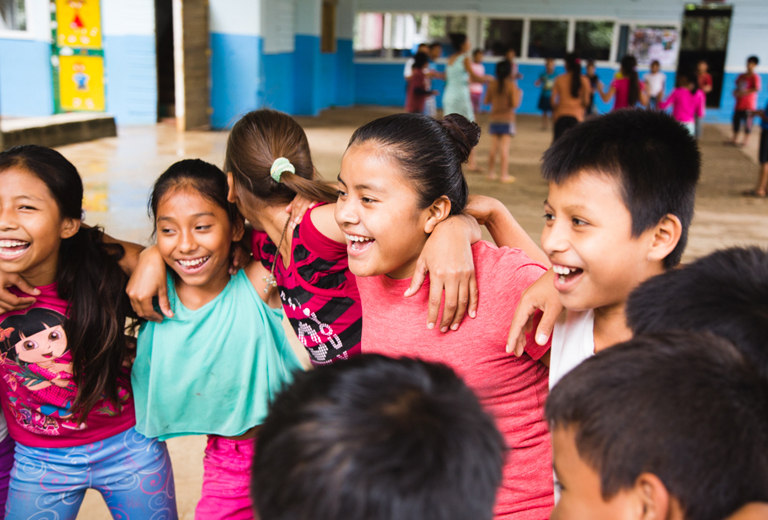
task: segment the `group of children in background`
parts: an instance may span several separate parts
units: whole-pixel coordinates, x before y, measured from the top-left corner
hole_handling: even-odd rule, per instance
[[[764,339],[767,252],[758,249],[717,252],[709,258],[741,258],[729,269],[707,267],[708,258],[678,270],[692,217],[701,158],[691,132],[660,111],[621,110],[580,123],[579,115],[545,153],[541,172],[549,185],[540,250],[499,200],[471,195],[461,168],[480,138],[479,125],[456,113],[439,120],[422,114],[395,114],[362,125],[351,137],[334,187],[317,178],[305,133],[292,117],[261,109],[244,116],[230,131],[223,170],[199,160],[179,160],[157,179],[149,201],[157,244],[147,248],[113,239],[81,222],[83,186],[75,167],[55,150],[29,145],[0,152],[0,282],[11,291],[2,293],[0,399],[10,435],[0,445],[0,472],[9,483],[6,519],[26,519],[42,514],[73,520],[88,487],[101,491],[114,518],[177,518],[173,476],[164,440],[178,435],[207,434],[203,487],[195,518],[254,518],[252,495],[265,520],[311,511],[314,518],[429,518],[423,511],[442,511],[444,518],[528,519],[617,517],[650,510],[662,518],[721,518],[752,502],[768,502],[766,353]],[[447,365],[464,380],[492,421],[478,420],[471,403],[464,423],[443,414],[422,429],[403,421],[391,451],[376,418],[428,416],[434,408],[421,402],[415,389],[396,395],[397,369],[380,360],[379,397],[397,396],[371,408],[368,390],[359,384],[340,394],[327,367],[367,353],[418,358],[428,363],[406,369],[449,380],[433,363]],[[487,89],[503,173],[519,95],[513,63],[503,59]],[[283,313],[308,352],[319,382],[302,392],[280,394],[301,369],[279,322]],[[566,112],[568,95],[584,105],[588,83],[574,57],[565,80],[552,79],[552,107]],[[470,479],[456,478],[470,467],[451,457],[461,443],[484,448],[484,463]],[[472,509],[452,508],[444,490],[456,479],[478,491],[454,493]],[[739,301],[738,314],[696,323],[695,304],[716,317]],[[433,427],[448,424],[466,429],[448,442],[439,442]],[[538,309],[545,310],[535,335],[521,332]],[[717,292],[749,277],[754,291]],[[413,68],[427,93],[423,59],[416,55]],[[441,402],[444,410],[463,412],[463,400]],[[136,343],[125,327],[143,316]],[[734,343],[690,333],[701,329],[721,334]],[[634,424],[642,425],[646,443],[635,446]],[[480,240],[480,224],[487,227],[496,244]],[[552,440],[559,502],[554,503]],[[655,393],[643,388],[652,375],[659,381]],[[758,264],[744,275],[745,255]],[[731,281],[715,284],[705,278],[714,274]],[[720,477],[720,469],[749,479]],[[708,398],[692,397],[704,385]],[[320,412],[335,403],[335,413]]]

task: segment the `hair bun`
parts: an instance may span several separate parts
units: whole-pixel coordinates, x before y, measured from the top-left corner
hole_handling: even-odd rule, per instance
[[[454,147],[461,163],[466,162],[472,149],[478,144],[481,131],[480,127],[474,122],[472,122],[460,114],[453,113],[445,116],[442,120],[437,121],[447,133],[454,145]]]

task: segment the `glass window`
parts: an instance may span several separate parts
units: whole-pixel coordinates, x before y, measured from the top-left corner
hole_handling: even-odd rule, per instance
[[[728,38],[728,34],[730,23],[730,16],[717,16],[709,18],[706,36],[706,46],[707,50],[726,50]]]
[[[514,49],[517,56],[520,56],[522,43],[523,24],[523,20],[515,19],[485,19],[483,22],[482,31],[484,46],[486,53],[496,56],[502,56],[510,49]]]
[[[703,17],[685,16],[683,21],[682,34],[682,50],[698,50],[703,46],[701,45],[704,32],[705,21]]]
[[[566,55],[568,25],[568,21],[540,20],[532,20],[530,23],[530,32],[527,56],[533,58],[543,58],[547,57],[556,58],[562,58]]]
[[[614,23],[607,21],[577,21],[575,27],[575,46],[574,50],[579,53],[581,59],[606,60],[610,60],[610,54],[613,39]]]
[[[26,31],[26,17],[25,0],[0,0],[0,30],[7,30]]]

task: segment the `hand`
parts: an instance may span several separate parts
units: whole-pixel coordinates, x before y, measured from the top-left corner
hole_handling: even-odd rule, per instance
[[[551,269],[524,291],[513,316],[506,348],[507,352],[519,357],[523,354],[526,343],[526,333],[531,332],[537,317],[537,311],[544,311],[536,330],[534,338],[536,343],[543,346],[548,341],[558,317],[563,309],[558,293],[554,288],[554,271]]]
[[[296,195],[292,201],[287,205],[285,209],[291,216],[291,223],[290,221],[288,232],[292,234],[296,226],[300,224],[305,213],[310,209],[316,205],[316,202],[306,198],[300,195]]]
[[[466,312],[474,319],[477,311],[478,291],[471,246],[473,229],[478,226],[470,216],[456,216],[448,219],[437,226],[425,245],[419,257],[411,284],[403,296],[408,297],[416,293],[424,282],[426,273],[430,273],[429,303],[427,328],[431,329],[435,327],[441,304],[443,292],[445,296],[440,331],[457,330]]]
[[[170,307],[167,291],[166,276],[166,265],[155,245],[146,249],[140,254],[137,266],[127,285],[126,290],[133,308],[139,317],[158,322],[162,321],[164,315],[168,317],[173,317],[173,313]],[[152,298],[157,296],[162,315],[155,311]]]
[[[8,290],[9,287],[13,286],[25,293],[33,295],[39,295],[40,291],[31,285],[19,275],[14,273],[4,273],[0,272],[0,312],[7,312],[25,309],[34,303],[36,299],[30,296],[26,297],[18,296]]]

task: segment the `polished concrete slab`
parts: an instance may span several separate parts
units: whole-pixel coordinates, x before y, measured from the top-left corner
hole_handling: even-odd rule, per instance
[[[114,236],[146,244],[150,242],[151,226],[145,207],[153,180],[174,161],[184,158],[198,157],[219,165],[223,163],[227,134],[223,132],[196,132],[178,133],[170,123],[149,127],[120,127],[118,137],[64,146],[57,148],[74,162],[82,174],[86,187],[85,204],[88,224],[101,224]],[[757,244],[768,247],[768,200],[742,197],[740,191],[753,187],[757,173],[755,139],[746,150],[722,145],[730,130],[726,126],[706,126],[701,145],[703,160],[703,173],[696,200],[697,209],[684,259],[688,261],[719,248],[734,245]],[[518,135],[513,139],[510,170],[517,180],[512,185],[486,180],[483,173],[466,172],[471,191],[497,197],[505,203],[527,231],[538,241],[542,226],[542,204],[548,188],[539,175],[539,159],[551,140],[551,133],[539,130],[539,118],[523,115],[518,121]],[[393,111],[385,108],[330,109],[317,118],[297,118],[306,129],[317,169],[328,179],[336,178],[344,149],[353,130],[362,123]],[[203,436],[171,440],[169,444],[174,463],[180,518],[191,519],[199,495],[202,470]],[[78,519],[109,518],[101,499],[90,493]],[[479,164],[485,167],[490,140],[484,135],[478,147]]]

